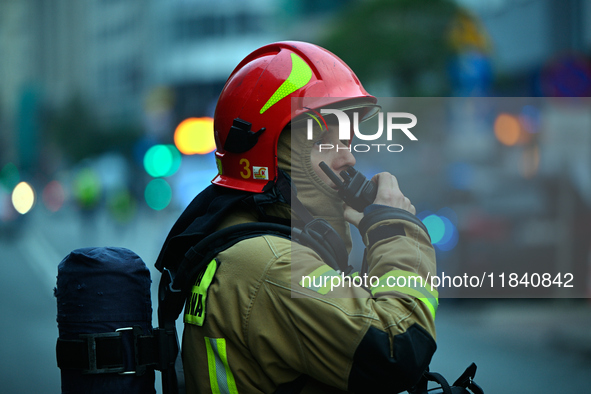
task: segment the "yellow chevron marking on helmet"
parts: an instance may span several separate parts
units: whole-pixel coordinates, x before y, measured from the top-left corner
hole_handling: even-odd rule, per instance
[[[303,87],[310,81],[312,74],[311,68],[306,64],[304,60],[294,53],[291,53],[292,69],[288,77],[260,110],[260,114],[262,114],[268,109],[276,103],[290,94]]]

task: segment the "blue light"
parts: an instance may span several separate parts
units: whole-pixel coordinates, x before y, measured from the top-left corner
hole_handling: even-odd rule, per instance
[[[424,217],[423,222],[427,229],[431,238],[431,243],[436,244],[441,241],[445,234],[445,224],[443,220],[438,216],[434,214]]]
[[[430,236],[432,244],[442,251],[450,251],[456,246],[459,238],[459,234],[455,222],[457,222],[457,217],[454,211],[449,208],[442,208],[436,215],[428,210],[417,213],[417,217],[422,220],[427,229]]]

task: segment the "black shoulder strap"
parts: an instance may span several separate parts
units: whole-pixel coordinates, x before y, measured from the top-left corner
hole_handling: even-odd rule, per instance
[[[465,387],[471,390],[475,394],[484,394],[483,389],[479,385],[475,383],[473,379],[474,379],[477,367],[475,363],[472,363],[462,374],[454,383],[453,386],[461,387]]]
[[[159,304],[158,308],[159,324],[163,325],[164,321],[176,321],[181,312],[184,305],[186,296],[200,271],[220,252],[243,240],[263,235],[275,235],[290,239],[291,235],[291,227],[279,224],[260,222],[254,222],[231,226],[215,232],[206,237],[186,252],[182,261],[175,272],[164,268],[159,286]]]
[[[439,384],[443,393],[444,394],[451,394],[453,393],[451,388],[449,384],[445,378],[440,374],[435,372],[425,372],[424,377],[425,377],[427,381],[433,381]]]
[[[417,385],[413,389],[409,390],[409,394],[484,394],[482,388],[473,381],[476,371],[476,364],[472,363],[453,384],[450,386],[446,379],[441,374],[434,372],[426,371]],[[439,388],[428,389],[428,382],[430,381],[439,384]]]

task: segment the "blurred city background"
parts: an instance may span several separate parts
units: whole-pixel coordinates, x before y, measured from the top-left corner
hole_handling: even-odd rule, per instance
[[[449,97],[451,122],[419,136],[419,144],[387,163],[432,233],[440,269],[465,271],[480,264],[497,265],[497,272],[532,270],[573,273],[576,286],[508,298],[501,291],[492,298],[463,298],[444,293],[437,316],[439,349],[431,367],[453,380],[474,360],[478,365],[477,379],[488,393],[528,393],[583,392],[591,383],[591,303],[591,102],[584,98],[591,94],[591,0],[278,0],[0,0],[0,311],[5,332],[0,341],[0,381],[6,393],[59,392],[60,378],[55,359],[56,307],[52,292],[59,262],[73,249],[88,246],[122,246],[137,252],[151,269],[154,287],[160,278],[153,265],[166,234],[181,211],[216,174],[211,134],[214,105],[228,75],[244,56],[264,44],[281,40],[311,41],[331,50],[351,66],[371,94],[381,97]],[[529,98],[487,116],[469,116],[482,98]],[[382,170],[360,162],[365,173]]]

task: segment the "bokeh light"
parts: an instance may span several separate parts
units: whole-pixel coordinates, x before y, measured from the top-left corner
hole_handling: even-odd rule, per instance
[[[35,202],[35,194],[33,188],[28,183],[24,182],[20,182],[14,189],[12,195],[12,202],[15,210],[21,214],[25,214],[29,212],[33,206]]]
[[[518,118],[509,114],[503,113],[499,114],[495,121],[494,126],[494,132],[497,139],[503,144],[508,146],[512,146],[517,144],[519,140],[521,132],[521,125]]]
[[[434,214],[428,216],[423,219],[423,222],[427,229],[431,238],[431,243],[436,244],[441,241],[445,234],[445,224],[441,218]]]
[[[136,202],[129,190],[125,188],[121,188],[110,195],[107,201],[107,206],[110,214],[117,222],[122,224],[127,223],[135,217],[136,209]]]
[[[181,122],[177,127],[174,134],[174,138],[175,144],[179,151],[185,155],[200,154],[206,154],[211,152],[216,148],[215,143],[213,125],[213,119],[208,117],[204,117],[202,118],[188,118]]]
[[[181,164],[181,157],[180,153],[175,146],[159,144],[158,145],[152,146],[146,153],[144,157],[144,167],[147,173],[154,178],[170,176],[177,172]]]
[[[53,180],[46,185],[42,192],[42,199],[45,206],[48,210],[52,212],[56,212],[63,206],[66,196],[64,188],[61,183],[56,180]]]
[[[446,207],[441,209],[435,214],[429,211],[424,211],[417,214],[417,216],[427,228],[432,243],[439,251],[450,251],[458,244],[459,234],[457,228],[457,214],[451,209]]]
[[[589,97],[591,94],[591,63],[585,54],[573,53],[569,50],[567,53],[557,56],[545,65],[540,76],[540,88],[544,96],[559,97]]]
[[[153,180],[149,182],[145,189],[144,195],[147,205],[151,208],[155,210],[161,210],[167,207],[170,203],[172,199],[172,190],[170,185],[163,178],[159,178]]]
[[[76,203],[83,209],[87,210],[95,208],[99,204],[101,197],[103,188],[99,177],[95,170],[89,167],[84,167],[76,175],[73,184],[72,190]]]

